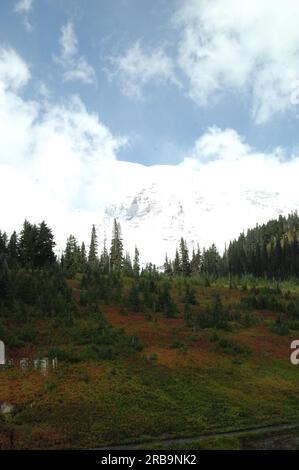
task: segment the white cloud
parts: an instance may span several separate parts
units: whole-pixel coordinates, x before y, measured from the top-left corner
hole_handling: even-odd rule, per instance
[[[24,25],[27,31],[30,32],[33,30],[32,24],[31,24],[29,19],[27,18],[29,17],[25,17],[24,21]]]
[[[87,63],[85,57],[79,57],[76,61],[69,63],[67,69],[63,75],[65,81],[80,81],[87,84],[94,83],[96,78],[94,70],[92,66]]]
[[[200,138],[196,142],[192,154],[193,158],[202,162],[207,162],[220,159],[225,161],[243,158],[251,152],[249,145],[243,142],[243,140],[235,130],[231,129],[222,130],[217,127],[212,127]]]
[[[0,47],[0,79],[2,87],[6,89],[10,89],[17,90],[22,87],[27,83],[30,78],[30,72],[27,66],[16,52],[12,49],[7,49]]]
[[[33,0],[20,0],[15,4],[14,11],[15,13],[22,14],[24,17],[24,25],[27,31],[30,32],[32,31],[32,26],[29,19],[28,15],[31,10],[32,10],[33,6]]]
[[[162,48],[153,49],[148,51],[142,48],[140,41],[136,41],[126,52],[124,55],[110,57],[111,68],[108,72],[110,78],[115,78],[119,82],[122,92],[130,98],[143,99],[143,89],[150,84],[173,84],[180,86],[175,74],[173,62],[166,54]]]
[[[190,97],[201,106],[209,104],[221,98],[227,91],[232,90],[239,94],[248,93],[252,99],[252,115],[257,123],[264,123],[277,113],[287,111],[291,105],[290,100],[292,81],[299,78],[299,31],[298,27],[299,3],[293,0],[250,0],[191,0],[182,3],[175,16],[175,24],[180,32],[178,51],[178,63],[188,80],[188,88]]]
[[[77,216],[75,226],[70,227],[67,220],[73,220],[75,210],[83,210],[82,219],[95,207],[102,208],[113,193],[118,193],[116,188],[102,181],[101,166],[105,161],[112,165],[116,158],[116,153],[121,146],[125,144],[125,140],[113,136],[107,127],[100,121],[98,116],[89,112],[79,98],[75,96],[63,103],[52,104],[48,101],[44,103],[24,99],[21,94],[21,86],[25,86],[30,76],[29,69],[15,51],[2,49],[0,56],[0,127],[1,131],[0,148],[0,193],[2,221],[2,227],[10,231],[19,225],[26,216],[36,221],[46,217],[54,227],[60,244],[70,230],[80,233],[85,230],[89,231],[91,221],[84,227],[76,227],[81,224]],[[101,192],[105,184],[107,184],[107,191]]]
[[[63,76],[64,81],[80,81],[86,84],[93,84],[96,80],[96,76],[94,68],[86,61],[85,57],[78,54],[78,41],[74,29],[73,23],[70,21],[62,26],[60,39],[61,53],[60,57],[55,59],[61,66],[64,69]]]
[[[77,54],[78,50],[78,43],[77,38],[74,31],[74,27],[72,22],[69,22],[61,27],[61,34],[60,43],[62,50],[62,56],[64,59],[68,59],[73,57]]]
[[[19,0],[15,5],[15,9],[14,7],[15,12],[29,12],[32,8],[33,4],[33,0]]]
[[[296,179],[299,169],[299,155],[290,155],[286,160],[284,150],[279,147],[267,152],[260,152],[248,145],[240,135],[233,129],[223,129],[212,127],[196,141],[188,157],[184,159],[181,166],[195,170],[201,176],[199,185],[203,190],[215,203],[215,207],[220,208],[226,203],[226,198],[230,199],[230,204],[235,204],[240,207],[235,214],[236,218],[243,221],[243,229],[260,220],[259,206],[259,194],[268,206],[267,218],[274,217],[276,208],[280,212],[292,211],[299,208],[299,191]],[[251,194],[252,202],[256,204],[256,211],[251,214],[247,221],[246,217],[250,214],[245,209],[244,198],[247,194]],[[276,195],[273,200],[272,195]],[[256,218],[255,222],[252,217]]]

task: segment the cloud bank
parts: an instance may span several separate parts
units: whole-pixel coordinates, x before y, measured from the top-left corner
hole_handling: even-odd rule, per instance
[[[27,65],[13,49],[0,49],[0,127],[1,131],[0,148],[0,190],[2,227],[10,231],[21,224],[25,217],[35,220],[46,218],[65,236],[68,217],[77,210],[88,211],[91,206],[91,198],[95,198],[94,207],[98,208],[105,203],[105,197],[109,198],[113,188],[97,186],[100,180],[101,164],[115,162],[118,149],[126,143],[124,139],[113,136],[109,130],[100,120],[98,116],[87,111],[79,97],[73,96],[65,103],[53,104],[27,100],[22,97],[22,92],[30,80],[30,72]],[[81,214],[75,224],[80,225],[80,218],[86,217]]]
[[[104,227],[103,220],[115,206],[120,214],[126,212],[126,204],[130,209],[129,214],[139,214],[138,204],[131,204],[138,193],[145,202],[145,208],[157,225],[157,237],[161,235],[175,223],[178,208],[182,203],[186,217],[173,227],[177,236],[183,235],[186,227],[190,226],[190,237],[198,237],[205,244],[208,240],[220,243],[236,235],[242,229],[280,213],[299,208],[299,192],[297,178],[299,171],[299,155],[285,155],[283,149],[275,149],[271,152],[260,152],[253,148],[233,129],[210,128],[195,142],[180,165],[146,166],[116,160],[118,153],[126,143],[126,139],[113,135],[97,114],[89,112],[78,96],[67,97],[67,102],[53,103],[49,101],[25,99],[23,93],[32,77],[27,64],[13,49],[1,48],[0,53],[0,180],[1,228],[9,232],[20,227],[25,217],[36,222],[45,219],[53,227],[60,247],[64,244],[67,235],[72,232],[79,238],[88,242],[91,223]],[[154,225],[152,221],[147,231],[149,238],[145,238],[143,228],[139,234],[137,224],[129,230],[125,223],[124,236],[139,237],[140,250],[147,255],[156,245],[152,241]],[[198,221],[199,226],[189,225],[191,220]]]

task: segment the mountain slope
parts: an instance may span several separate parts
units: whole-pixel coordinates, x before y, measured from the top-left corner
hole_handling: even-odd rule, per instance
[[[221,252],[224,248],[225,244],[237,236],[240,232],[270,219],[297,209],[299,206],[297,201],[289,202],[281,190],[275,191],[266,184],[256,184],[250,179],[247,184],[233,180],[214,179],[214,184],[209,183],[212,179],[205,178],[206,174],[185,164],[175,166],[156,166],[150,167],[124,162],[117,162],[115,178],[117,188],[110,204],[108,203],[97,217],[97,225],[100,239],[106,234],[109,241],[113,219],[117,218],[121,225],[126,249],[133,253],[135,242],[139,248],[143,262],[152,261],[159,265],[163,263],[166,251],[172,257],[181,236],[186,239],[190,247],[195,246],[199,243],[200,247],[206,247],[215,242]]]

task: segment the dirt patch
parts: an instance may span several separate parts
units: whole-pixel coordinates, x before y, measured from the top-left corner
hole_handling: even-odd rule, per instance
[[[232,337],[241,344],[247,346],[255,353],[262,356],[269,356],[273,358],[282,359],[288,360],[290,353],[290,338],[286,336],[280,336],[276,334],[269,331],[269,328],[263,325],[258,325],[260,326],[253,327],[246,330],[239,331]]]

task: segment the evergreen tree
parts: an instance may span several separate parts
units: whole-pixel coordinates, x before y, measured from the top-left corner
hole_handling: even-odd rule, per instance
[[[197,246],[197,251],[193,248],[191,261],[190,263],[190,267],[192,276],[195,276],[200,274],[201,270],[201,262],[202,258],[201,253],[199,246]]]
[[[69,275],[73,275],[77,272],[78,272],[80,265],[80,249],[77,242],[76,238],[74,235],[70,235],[67,240],[66,247],[64,252],[63,261],[63,268]]]
[[[221,275],[224,276],[229,276],[230,279],[229,265],[228,256],[228,251],[225,244],[225,248],[221,262]]]
[[[9,270],[5,255],[2,251],[0,254],[0,299],[4,298],[8,295],[10,287],[9,274]]]
[[[135,313],[136,312],[140,311],[141,307],[140,290],[138,285],[135,281],[129,291],[127,302],[128,308],[132,309]]]
[[[6,254],[7,252],[7,246],[8,238],[6,232],[1,232],[0,230],[0,254]]]
[[[133,265],[133,271],[135,276],[139,276],[140,272],[139,252],[136,246],[135,245],[135,251]]]
[[[19,240],[19,259],[22,267],[33,268],[35,264],[36,249],[38,236],[38,230],[37,226],[32,224],[25,219],[20,235]]]
[[[121,231],[120,224],[114,219],[112,235],[110,254],[110,267],[112,271],[115,271],[120,272],[122,268],[123,260],[123,244],[121,235]]]
[[[88,263],[91,265],[95,265],[98,259],[98,246],[96,230],[95,225],[93,225],[92,228],[91,234],[91,238],[89,250],[88,259]]]
[[[9,241],[7,249],[8,259],[9,265],[12,267],[16,267],[18,263],[18,236],[16,232],[17,231],[14,231],[11,236]]]
[[[190,276],[191,272],[191,270],[189,258],[189,253],[186,241],[182,238],[181,237],[180,244],[180,250],[181,270],[181,274],[184,276]]]
[[[206,249],[203,250],[202,261],[202,270],[205,274],[209,274],[214,276],[218,276],[221,270],[221,258],[215,244],[212,244],[212,245],[209,249],[205,250]]]
[[[211,310],[211,314],[212,326],[214,326],[220,328],[225,328],[227,325],[227,315],[226,313],[220,297],[219,294],[215,294],[212,301]]]
[[[183,302],[186,304],[196,305],[197,304],[196,293],[195,289],[192,287],[190,287],[189,283],[186,283],[185,287],[185,291],[183,299]]]
[[[165,256],[164,269],[164,273],[169,276],[171,276],[173,273],[172,264],[168,259],[167,253]]]
[[[127,276],[132,276],[133,272],[133,269],[131,259],[129,252],[126,252],[126,254],[123,260],[123,267],[122,265],[123,270],[123,274]]]
[[[100,260],[100,264],[101,270],[104,274],[108,274],[110,269],[110,261],[108,252],[106,244],[106,235],[104,239],[103,250],[101,254]]]
[[[25,220],[19,239],[18,247],[20,264],[24,267],[31,268],[40,268],[48,266],[54,263],[56,259],[54,251],[55,242],[53,234],[51,230],[43,220],[38,226]]]
[[[158,273],[156,265],[150,262],[148,263],[146,263],[145,267],[142,271],[142,274],[149,275],[151,277],[157,277],[158,275]]]
[[[54,250],[55,243],[53,234],[51,230],[44,221],[39,224],[37,231],[37,236],[35,241],[35,245],[33,246],[34,254],[34,266],[40,268],[48,266],[54,263],[56,259],[55,255]]]
[[[157,310],[161,312],[168,318],[176,318],[178,313],[178,311],[177,307],[175,303],[172,299],[170,294],[170,290],[171,284],[167,282],[164,282],[161,287],[158,291],[157,306]]]
[[[82,242],[80,252],[80,269],[83,273],[86,269],[87,263],[87,256],[85,244],[86,243]]]
[[[182,272],[181,267],[181,261],[180,256],[178,250],[176,250],[174,262],[173,260],[173,272],[175,276],[177,276],[181,275]]]

